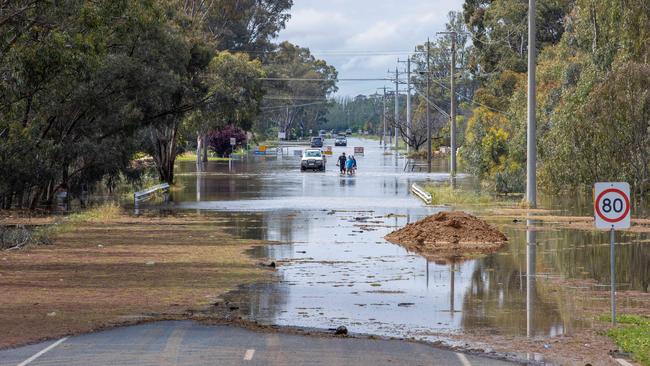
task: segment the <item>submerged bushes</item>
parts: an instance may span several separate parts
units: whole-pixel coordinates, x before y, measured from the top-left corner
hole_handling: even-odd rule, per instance
[[[41,228],[29,228],[23,225],[18,225],[13,227],[5,226],[0,226],[0,250],[9,249],[18,249],[33,245],[46,245],[51,244],[51,241],[48,230]]]

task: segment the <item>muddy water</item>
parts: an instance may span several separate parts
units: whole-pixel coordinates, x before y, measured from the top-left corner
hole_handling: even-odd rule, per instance
[[[209,163],[205,172],[197,174],[193,163],[182,164],[178,178],[183,188],[173,194],[174,209],[192,210],[228,219],[228,230],[242,237],[276,241],[280,244],[260,248],[256,254],[278,262],[280,281],[274,284],[250,287],[250,318],[270,324],[324,328],[346,325],[351,331],[391,336],[411,336],[424,339],[435,339],[448,333],[471,329],[493,329],[502,334],[541,336],[565,334],[590,325],[573,306],[574,298],[559,298],[546,286],[538,285],[539,279],[560,278],[593,279],[605,286],[609,280],[608,238],[606,234],[566,230],[548,230],[538,223],[494,221],[511,239],[507,247],[495,254],[457,264],[433,263],[385,241],[383,236],[395,229],[443,209],[426,207],[408,193],[411,182],[434,181],[442,183],[448,181],[446,161],[436,161],[434,174],[403,172],[404,159],[385,154],[376,142],[350,139],[350,146],[366,146],[366,156],[357,156],[359,171],[355,177],[340,177],[334,160],[341,151],[351,152],[352,148],[338,148],[329,160],[326,173],[301,173],[292,151],[281,157],[251,157],[231,163]],[[622,288],[641,290],[647,288],[649,280],[650,246],[646,235],[622,235],[618,253],[618,278]],[[459,183],[471,184],[471,177],[460,176]]]

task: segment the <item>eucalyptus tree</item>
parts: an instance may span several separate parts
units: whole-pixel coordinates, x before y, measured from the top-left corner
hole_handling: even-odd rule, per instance
[[[297,46],[287,42],[281,42],[273,52],[268,53],[265,59],[265,68],[267,75],[270,80],[265,83],[265,87],[268,91],[267,97],[264,101],[263,112],[258,121],[258,129],[267,130],[271,128],[276,128],[288,135],[299,130],[303,132],[310,126],[315,126],[317,121],[322,120],[327,110],[327,97],[337,90],[336,82],[338,74],[335,68],[324,61],[315,58],[308,49]]]
[[[0,127],[2,142],[0,146],[0,165],[5,175],[0,189],[4,207],[34,205],[42,198],[49,202],[58,188],[78,192],[110,174],[129,168],[130,157],[137,147],[133,137],[142,126],[163,123],[188,107],[177,101],[182,88],[177,77],[187,62],[184,44],[168,25],[164,9],[150,2],[81,2],[75,1],[51,2],[13,2],[1,10],[3,15],[26,9],[19,17],[0,24],[3,36],[8,34],[0,66]]]

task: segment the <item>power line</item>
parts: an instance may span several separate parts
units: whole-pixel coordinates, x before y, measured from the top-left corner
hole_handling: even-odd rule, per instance
[[[481,106],[498,113],[502,114],[506,116],[510,116],[510,114],[506,112],[497,109],[476,101],[465,96],[459,93],[453,93],[457,96],[468,101],[469,102],[476,105]],[[450,88],[441,82],[434,79],[431,79],[433,82],[442,87],[448,90],[450,90]]]
[[[450,115],[440,107],[436,104],[427,98],[424,94],[417,90],[417,88],[414,88],[415,92],[423,98],[429,105],[433,106],[436,110],[447,118],[450,118]]]
[[[306,100],[323,101],[327,101],[328,99],[323,97],[305,96],[265,96],[264,99],[267,100]]]
[[[329,55],[347,55],[354,56],[377,55],[381,56],[384,55],[403,55],[421,52],[422,51],[402,50],[309,50],[310,54]],[[226,51],[237,53],[260,54],[269,54],[280,53],[277,51],[271,51],[239,50],[231,49]]]
[[[265,81],[302,81],[325,82],[329,82],[350,81],[386,81],[391,80],[386,78],[347,78],[333,79],[311,78],[275,78],[271,77],[269,78],[259,78],[256,80]]]
[[[276,106],[259,108],[264,111],[283,109],[290,108],[295,108],[313,105],[323,104],[329,102],[327,101],[321,101],[319,102],[314,102],[302,104],[292,105]]]

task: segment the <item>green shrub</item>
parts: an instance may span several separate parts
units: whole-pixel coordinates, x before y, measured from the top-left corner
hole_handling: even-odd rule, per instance
[[[623,314],[617,316],[618,326],[611,329],[606,334],[614,340],[619,347],[624,351],[632,354],[635,360],[645,366],[650,366],[650,318],[637,315],[627,315]],[[599,320],[607,321],[611,321],[611,316],[602,316]]]

